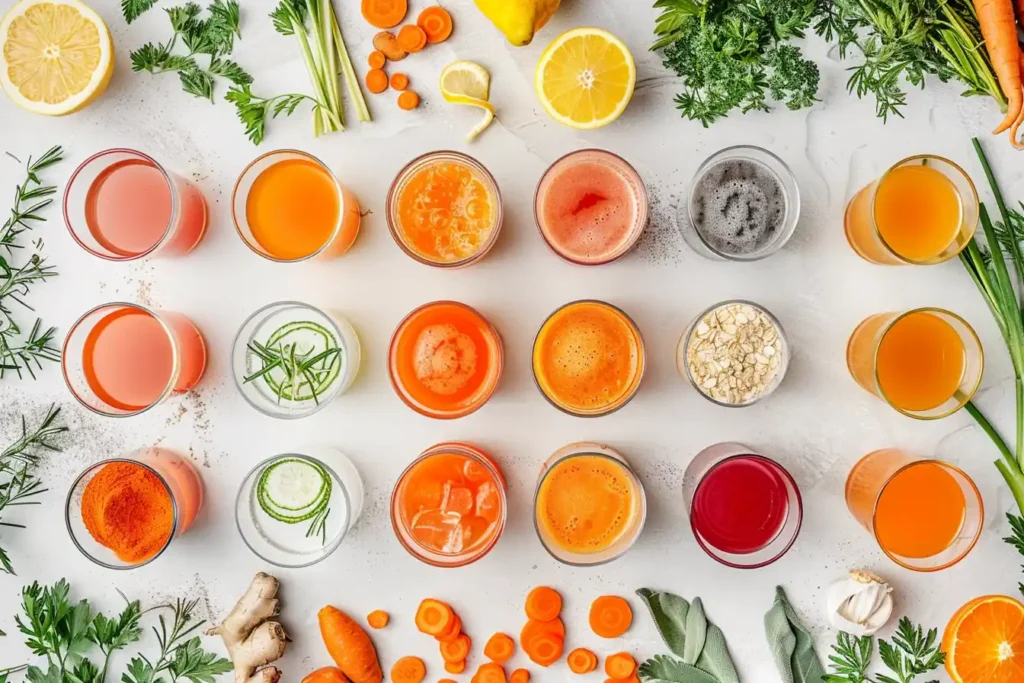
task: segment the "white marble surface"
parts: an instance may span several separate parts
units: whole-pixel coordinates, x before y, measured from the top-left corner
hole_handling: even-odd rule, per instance
[[[710,618],[723,628],[744,681],[775,681],[761,621],[780,582],[824,644],[834,638],[823,617],[824,588],[851,566],[868,566],[888,576],[896,587],[898,611],[941,628],[958,605],[979,594],[1016,592],[1021,558],[1000,540],[1010,499],[992,465],[997,453],[965,413],[932,424],[904,418],[858,388],[844,369],[846,336],[866,314],[921,305],[943,305],[965,316],[979,331],[989,356],[980,402],[1005,430],[1013,423],[1010,364],[989,314],[958,261],[932,268],[880,268],[859,260],[844,241],[840,217],[850,193],[899,157],[924,151],[948,155],[981,177],[968,140],[997,120],[985,103],[961,99],[957,85],[932,84],[911,96],[906,119],[883,124],[873,116],[873,104],[845,94],[845,73],[816,38],[807,47],[822,67],[821,103],[809,110],[730,117],[709,130],[679,118],[671,103],[676,81],[648,51],[655,13],[647,0],[569,0],[531,47],[511,49],[467,0],[446,0],[458,27],[452,40],[402,63],[426,101],[415,114],[401,113],[387,94],[369,99],[377,120],[316,140],[307,116],[275,121],[260,151],[286,146],[307,150],[327,161],[370,211],[354,249],[339,261],[286,266],[263,261],[241,243],[231,225],[228,203],[234,178],[255,154],[226,103],[211,104],[183,95],[174,77],[131,73],[128,51],[168,33],[164,13],[153,10],[128,29],[114,0],[93,0],[115,36],[117,67],[107,95],[83,112],[61,120],[30,116],[0,97],[0,148],[23,156],[62,143],[69,158],[46,177],[63,184],[77,163],[97,150],[120,145],[140,148],[196,179],[212,207],[212,227],[200,247],[185,259],[110,265],[78,250],[54,210],[40,233],[61,277],[34,290],[32,302],[47,321],[65,331],[84,310],[111,299],[145,303],[189,314],[208,338],[211,366],[197,391],[132,420],[98,419],[73,404],[56,366],[47,367],[38,381],[0,382],[0,434],[12,438],[20,410],[35,416],[56,400],[74,429],[68,451],[46,460],[43,505],[9,517],[29,524],[28,531],[2,531],[20,577],[0,577],[0,627],[11,635],[0,642],[0,665],[20,663],[29,657],[12,623],[23,581],[70,579],[77,594],[112,607],[119,601],[114,587],[145,600],[187,594],[202,598],[203,610],[218,614],[229,608],[255,571],[267,568],[244,547],[234,528],[232,504],[242,474],[263,457],[311,442],[327,442],[350,454],[365,478],[369,503],[355,531],[332,557],[309,570],[282,571],[285,622],[295,639],[283,664],[290,682],[328,661],[315,627],[315,610],[329,601],[360,616],[377,607],[392,611],[395,627],[376,637],[385,666],[405,653],[428,657],[431,681],[442,676],[434,644],[411,629],[417,600],[432,594],[452,601],[479,644],[494,630],[518,631],[527,588],[546,582],[566,594],[570,645],[611,651],[584,627],[592,597],[649,586],[704,598]],[[114,574],[78,555],[63,529],[63,500],[71,480],[87,463],[155,443],[193,454],[209,493],[199,521],[158,562],[137,571]],[[847,470],[864,453],[888,445],[944,457],[969,471],[983,492],[988,513],[983,539],[965,562],[937,575],[914,574],[889,563],[844,508],[842,489]],[[228,377],[229,345],[240,322],[260,305],[288,297],[335,308],[350,317],[365,342],[364,368],[351,390],[312,418],[286,423],[261,416],[245,403]],[[803,489],[805,528],[788,556],[768,568],[747,572],[720,567],[700,551],[689,530],[679,491],[683,469],[699,449],[721,440],[741,440],[786,464]],[[498,457],[509,480],[510,521],[502,541],[484,561],[460,570],[434,570],[409,557],[392,537],[386,503],[398,473],[416,454],[437,441],[475,441]],[[650,520],[637,546],[619,562],[592,570],[563,567],[545,554],[532,530],[530,502],[539,465],[555,449],[575,440],[606,441],[626,455],[642,474],[649,494]],[[747,265],[707,262],[689,251],[676,233],[675,208],[699,162],[722,146],[740,143],[766,146],[793,166],[805,198],[803,215],[791,244],[767,261]],[[483,262],[461,272],[440,272],[404,257],[387,232],[382,209],[390,180],[412,156],[441,147],[468,151],[490,168],[502,188],[507,218],[498,245]],[[386,342],[399,320],[416,305],[439,298],[456,298],[477,307],[497,325],[505,339],[508,368],[496,396],[480,412],[454,422],[431,421],[408,410],[389,387],[385,366]],[[634,316],[646,337],[651,367],[635,400],[617,414],[589,421],[560,414],[542,399],[529,376],[532,335],[553,308],[581,296],[608,299]],[[585,270],[562,262],[547,249],[534,226],[531,205],[535,185],[547,165],[564,153],[588,145],[620,152],[638,168],[653,193],[653,219],[639,248],[617,264]],[[741,410],[719,409],[697,395],[675,372],[674,346],[689,320],[712,302],[729,297],[751,297],[781,318],[795,349],[789,376],[772,400]],[[532,91],[533,66],[545,44],[561,31],[582,24],[613,29],[631,46],[638,61],[639,86],[621,121],[599,132],[577,133],[547,119]],[[244,36],[235,53],[265,91],[308,85],[296,45],[271,30],[268,2],[244,3]],[[490,69],[499,121],[471,148],[461,140],[477,114],[445,105],[432,86],[442,65],[455,58],[474,59]],[[990,145],[1008,197],[1024,197],[1024,165],[1001,137]],[[353,0],[341,0],[342,24],[355,61],[362,65],[372,37]],[[638,619],[619,648],[648,656],[664,650],[637,600]],[[21,177],[16,163],[0,162],[0,197]],[[541,681],[575,678],[561,666],[533,674]]]

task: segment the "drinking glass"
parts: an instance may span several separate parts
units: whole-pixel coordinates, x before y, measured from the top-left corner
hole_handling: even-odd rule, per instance
[[[850,513],[874,537],[885,554],[902,567],[921,572],[935,572],[955,565],[971,551],[979,539],[984,524],[984,507],[981,495],[973,481],[965,472],[950,464],[916,455],[897,449],[883,449],[865,455],[851,470],[845,485],[845,498]],[[882,519],[879,515],[879,505],[886,493],[898,495],[897,504],[904,509],[914,509],[921,498],[930,499],[932,503],[947,501],[949,496],[936,498],[936,489],[929,487],[910,489],[905,486],[896,487],[893,483],[897,476],[924,465],[941,468],[963,495],[964,507],[959,531],[946,547],[924,557],[908,557],[889,548],[880,536],[880,528],[885,524],[907,525],[909,521],[897,519]],[[918,529],[910,529],[911,534],[920,535]]]
[[[144,153],[129,149],[109,149],[90,156],[72,174],[63,197],[63,210],[65,222],[74,240],[90,254],[112,261],[129,261],[152,255],[174,257],[186,255],[195,248],[205,234],[208,217],[207,204],[196,184],[169,170]]]
[[[143,566],[153,561],[167,549],[175,538],[185,533],[192,525],[202,507],[204,495],[202,482],[197,470],[188,459],[171,450],[160,447],[151,447],[122,457],[106,459],[89,467],[75,479],[65,500],[65,517],[66,527],[74,545],[89,560],[108,569],[126,570]],[[150,556],[138,562],[128,562],[121,559],[110,549],[95,539],[83,518],[82,503],[84,492],[93,478],[107,466],[116,463],[125,463],[137,466],[156,477],[160,487],[170,498],[172,510],[172,523],[170,533],[160,549]]]
[[[199,382],[205,370],[207,359],[206,345],[200,331],[187,317],[178,313],[154,310],[135,304],[116,302],[101,305],[84,314],[70,329],[62,350],[62,370],[68,388],[79,403],[97,414],[114,417],[127,417],[142,413],[172,396],[187,392]]]
[[[930,265],[944,262],[958,255],[968,244],[975,234],[979,217],[979,200],[974,183],[962,168],[950,160],[934,155],[918,155],[901,160],[888,169],[883,175],[860,190],[849,202],[844,217],[845,234],[852,249],[865,260],[878,265]],[[959,198],[961,217],[959,227],[947,247],[935,256],[927,258],[912,258],[900,254],[882,237],[876,218],[876,196],[879,186],[887,180],[896,168],[926,166],[938,171],[951,182]],[[928,201],[923,197],[918,201]]]

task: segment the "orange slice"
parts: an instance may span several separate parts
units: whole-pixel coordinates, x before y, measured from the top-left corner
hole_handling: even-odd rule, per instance
[[[942,648],[946,655],[946,670],[955,683],[1013,683],[1024,680],[1024,604],[1014,598],[998,595],[980,597],[967,603],[956,612],[947,626],[943,637]]]

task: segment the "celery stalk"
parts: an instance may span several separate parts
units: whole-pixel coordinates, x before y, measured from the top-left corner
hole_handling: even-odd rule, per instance
[[[336,16],[332,13],[332,24],[334,39],[340,59],[344,78],[348,89],[349,95],[355,103],[360,121],[365,122],[372,121],[365,98],[362,92],[360,83],[355,71],[346,46],[342,36]]]

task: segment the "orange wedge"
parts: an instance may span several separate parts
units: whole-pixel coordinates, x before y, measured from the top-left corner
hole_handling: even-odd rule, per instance
[[[943,637],[942,648],[946,655],[946,670],[955,683],[1012,683],[1024,681],[1024,604],[1014,598],[998,595],[980,597],[967,603],[956,612],[948,624]]]

